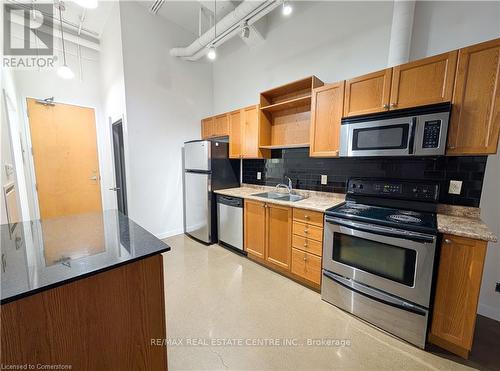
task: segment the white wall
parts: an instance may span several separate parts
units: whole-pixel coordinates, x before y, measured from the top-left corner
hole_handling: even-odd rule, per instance
[[[110,175],[109,179],[110,183],[105,189],[108,193],[110,188],[116,186],[113,163],[114,165],[114,161],[112,149],[111,124],[122,118],[122,124],[125,146],[126,168],[126,175],[128,178],[128,147],[126,114],[125,91],[121,30],[120,9],[118,2],[114,2],[111,9],[100,39],[100,70],[102,97],[103,124],[108,128],[105,131],[105,141],[111,145],[110,149],[107,154],[110,158],[105,164],[110,167],[106,170]],[[110,202],[110,208],[117,208],[116,194],[112,191]]]
[[[129,213],[130,217],[151,232],[161,237],[181,233],[183,229],[182,164],[181,152],[184,141],[200,138],[200,118],[211,114],[212,90],[211,66],[204,61],[192,63],[180,60],[169,55],[169,48],[190,43],[195,37],[183,29],[160,17],[151,15],[146,8],[135,2],[120,2],[127,116],[130,176],[128,185]]]
[[[392,2],[335,2],[317,1],[315,2],[293,2],[294,10],[290,17],[283,17],[279,7],[270,14],[267,19],[269,31],[265,37],[266,41],[253,49],[249,48],[237,37],[219,48],[217,59],[213,65],[214,81],[214,114],[257,103],[259,92],[298,79],[311,75],[315,75],[325,82],[332,82],[385,68],[387,64],[389,40],[393,6]]]

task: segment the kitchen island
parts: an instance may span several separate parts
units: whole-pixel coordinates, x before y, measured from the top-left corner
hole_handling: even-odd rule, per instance
[[[118,211],[113,210],[100,213],[84,214],[1,226],[2,245],[1,310],[1,365],[6,367],[47,365],[56,369],[91,370],[156,370],[167,369],[166,346],[153,346],[153,339],[166,339],[166,327],[162,253],[171,250],[168,246]]]

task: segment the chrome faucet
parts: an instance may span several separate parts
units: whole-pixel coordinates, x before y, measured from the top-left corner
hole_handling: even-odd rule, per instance
[[[280,183],[276,185],[276,189],[283,188],[287,189],[288,193],[291,194],[293,190],[292,179],[287,176],[283,177],[286,178],[288,181],[288,185],[284,184],[285,183]]]

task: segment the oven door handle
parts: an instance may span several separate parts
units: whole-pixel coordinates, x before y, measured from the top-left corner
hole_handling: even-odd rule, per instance
[[[425,308],[419,306],[402,300],[393,296],[386,294],[374,289],[328,271],[323,270],[323,276],[324,276],[349,290],[355,292],[368,298],[382,303],[388,305],[419,315],[426,316],[428,312]]]
[[[326,216],[325,221],[331,224],[335,224],[364,232],[381,235],[383,236],[401,238],[418,242],[434,242],[435,236],[425,234],[416,232],[402,230],[371,224],[363,224],[348,220]]]

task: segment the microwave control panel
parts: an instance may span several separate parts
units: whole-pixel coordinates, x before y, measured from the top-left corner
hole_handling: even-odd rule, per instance
[[[431,120],[429,121],[425,121],[424,126],[423,137],[422,148],[438,148],[439,146],[441,127],[441,120]]]

